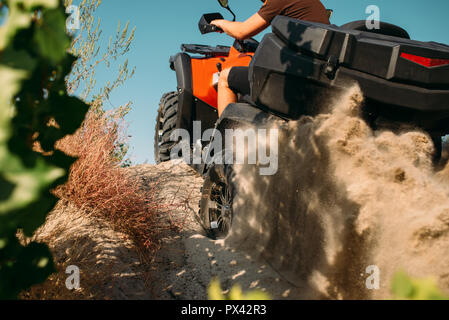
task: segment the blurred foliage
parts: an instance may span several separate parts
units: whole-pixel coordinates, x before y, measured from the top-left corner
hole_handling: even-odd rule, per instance
[[[251,291],[246,293],[244,293],[239,285],[236,285],[232,287],[227,295],[224,295],[221,286],[219,279],[215,278],[211,282],[208,289],[208,296],[210,300],[271,300],[270,296],[266,293],[258,290]]]
[[[16,235],[20,232],[30,238],[37,228],[44,223],[48,212],[55,206],[57,199],[49,191],[66,182],[69,169],[75,159],[55,149],[55,143],[62,138],[75,132],[81,125],[89,106],[78,98],[68,95],[65,80],[76,60],[75,56],[67,53],[72,39],[65,33],[66,17],[64,4],[57,0],[4,0],[0,3],[8,8],[4,23],[0,28],[0,224],[0,299],[15,299],[20,291],[45,280],[54,270],[51,254],[46,245],[33,242],[23,246]],[[40,146],[41,152],[34,151],[36,144]]]
[[[413,279],[408,276],[404,271],[400,271],[395,274],[392,283],[392,294],[395,299],[418,300],[449,300],[449,296],[443,294],[438,288],[435,280],[431,278],[419,279]]]

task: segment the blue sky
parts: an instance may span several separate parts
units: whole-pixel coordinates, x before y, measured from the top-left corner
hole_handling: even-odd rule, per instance
[[[136,26],[136,37],[128,56],[130,65],[137,67],[135,76],[111,95],[112,105],[117,106],[133,100],[133,109],[127,117],[129,125],[130,143],[130,157],[134,164],[147,162],[154,163],[153,143],[155,120],[159,101],[162,94],[176,89],[175,73],[169,69],[168,61],[169,57],[179,51],[181,43],[218,44],[231,45],[234,40],[223,34],[211,34],[203,36],[198,32],[198,22],[202,14],[220,11],[227,19],[231,16],[221,9],[216,0],[172,0],[168,1],[144,0],[104,0],[97,12],[101,19],[105,45],[109,36],[114,34],[119,20],[123,23],[129,20],[131,27]],[[365,10],[368,5],[376,5],[380,8],[381,20],[399,25],[407,30],[413,39],[424,41],[435,41],[449,44],[449,0],[321,0],[326,7],[334,9],[334,15],[331,22],[337,25],[366,18]],[[257,11],[262,3],[258,0],[230,1],[230,5],[236,14],[238,20],[244,20]],[[99,69],[97,82],[99,85],[111,78],[111,70]]]

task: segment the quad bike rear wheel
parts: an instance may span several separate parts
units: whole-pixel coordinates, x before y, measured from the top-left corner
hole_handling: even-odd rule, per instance
[[[156,123],[155,132],[154,150],[155,154],[154,156],[156,163],[166,162],[170,160],[170,156],[171,150],[175,144],[175,142],[170,140],[170,137],[176,127],[178,108],[178,92],[170,92],[163,95],[160,101]]]
[[[201,222],[209,237],[216,239],[224,239],[229,233],[232,225],[233,215],[234,188],[232,182],[232,166],[214,165],[208,171],[205,176],[205,180],[202,189],[202,197],[199,204],[200,209],[199,214]]]

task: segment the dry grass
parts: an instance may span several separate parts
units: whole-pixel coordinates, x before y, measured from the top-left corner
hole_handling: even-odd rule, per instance
[[[68,182],[53,191],[61,200],[58,205],[47,218],[46,224],[39,229],[34,236],[35,241],[47,243],[53,254],[57,270],[45,283],[37,285],[21,294],[23,299],[116,299],[144,297],[146,291],[145,286],[148,277],[146,270],[160,244],[160,234],[166,226],[161,226],[158,214],[163,208],[156,196],[156,182],[149,184],[143,189],[138,178],[131,176],[129,169],[122,168],[120,159],[116,156],[117,145],[121,142],[126,131],[119,113],[100,113],[91,109],[80,129],[73,135],[67,137],[58,142],[56,148],[79,159],[71,166]],[[65,286],[65,268],[69,265],[80,266],[82,281],[82,290],[68,291]],[[35,150],[42,152],[38,144],[34,144]],[[135,278],[129,279],[129,274],[136,274]],[[134,289],[127,288],[130,284]],[[114,289],[117,284],[120,289]]]
[[[113,156],[116,150],[118,141],[122,141],[123,125],[119,118],[106,113],[101,115],[90,110],[81,128],[73,135],[59,141],[56,147],[70,155],[80,157],[71,169],[68,182],[55,190],[56,195],[61,199],[69,202],[79,208],[105,219],[111,223],[113,228],[130,236],[138,247],[155,250],[158,246],[156,218],[160,205],[155,197],[154,187],[145,190],[140,187],[138,180],[130,176],[129,171],[120,167],[120,160]]]

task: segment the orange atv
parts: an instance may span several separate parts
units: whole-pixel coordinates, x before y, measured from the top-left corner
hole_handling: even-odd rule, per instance
[[[272,32],[265,35],[259,44],[255,40],[236,41],[232,47],[216,46],[182,45],[183,51],[170,59],[171,68],[176,71],[178,91],[165,94],[162,99],[156,125],[155,158],[158,163],[176,157],[179,145],[183,145],[181,157],[187,160],[186,154],[193,149],[194,168],[204,176],[199,216],[203,226],[212,238],[226,237],[232,225],[235,190],[233,183],[235,174],[232,156],[237,152],[231,140],[229,147],[220,137],[226,137],[227,129],[258,128],[282,127],[282,123],[319,114],[322,106],[331,105],[333,98],[357,84],[363,93],[362,116],[374,130],[382,130],[392,124],[400,129],[403,124],[426,131],[432,139],[435,146],[434,159],[437,164],[441,156],[442,136],[449,134],[449,46],[445,44],[412,40],[407,31],[398,26],[380,21],[377,29],[368,28],[365,20],[354,21],[340,26],[323,24],[278,16],[271,23]],[[250,94],[228,106],[217,120],[217,94],[216,87],[219,73],[223,68],[248,65]],[[202,16],[199,26],[202,33],[218,31],[210,22],[223,17],[219,13]],[[188,140],[172,141],[170,136],[176,129],[182,129],[190,135]],[[205,142],[202,155],[208,156],[197,161],[196,150],[201,150]],[[220,4],[228,9],[227,0],[219,0]],[[210,138],[205,130],[213,128],[213,133]],[[197,130],[197,121],[201,121],[201,130]],[[188,53],[201,55],[192,58]],[[184,147],[189,140],[190,146]]]
[[[220,72],[226,68],[249,65],[259,43],[253,39],[241,41],[235,41],[232,47],[224,46],[214,46],[187,44],[181,44],[181,52],[170,58],[170,68],[176,72],[177,80],[177,91],[164,94],[161,100],[156,123],[155,136],[155,161],[158,163],[170,160],[170,152],[176,142],[170,140],[171,135],[175,129],[186,129],[193,138],[193,121],[201,121],[201,136],[204,131],[213,127],[218,118],[217,103],[217,86]],[[216,26],[209,24],[214,20],[224,18],[220,13],[204,14],[199,23],[199,30],[203,34],[220,31]],[[235,16],[228,6],[221,3],[233,15],[235,21]]]

